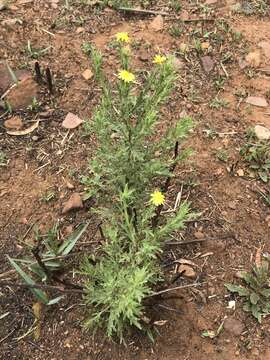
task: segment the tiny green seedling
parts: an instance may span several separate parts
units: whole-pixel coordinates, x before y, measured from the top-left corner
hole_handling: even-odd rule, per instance
[[[51,191],[47,192],[47,193],[43,195],[42,200],[45,202],[49,202],[54,199],[55,199],[56,195],[57,194],[53,191]]]
[[[249,165],[249,167],[255,175],[256,174],[263,182],[267,183],[270,178],[270,140],[256,140],[254,135],[250,135],[248,141],[240,150],[240,154]]]
[[[7,166],[8,162],[8,159],[6,155],[3,151],[0,151],[0,167],[4,167]]]
[[[36,98],[35,96],[32,100],[32,102],[28,107],[27,109],[30,111],[35,111],[39,110],[40,106],[40,104]]]
[[[227,100],[225,99],[223,99],[216,97],[210,101],[209,106],[211,109],[215,109],[219,110],[223,108],[227,108],[229,104]]]
[[[238,295],[244,298],[243,311],[250,312],[261,324],[262,317],[270,314],[270,289],[269,266],[269,257],[265,257],[265,260],[262,261],[260,266],[255,266],[251,272],[242,272],[240,275],[244,283],[243,286],[232,284],[225,284],[225,286],[229,291]]]
[[[169,31],[170,35],[174,37],[174,38],[178,38],[180,37],[182,33],[182,29],[178,26],[172,26]]]
[[[222,161],[223,162],[227,162],[229,158],[229,156],[227,150],[223,149],[220,149],[216,151],[215,154],[218,160]]]

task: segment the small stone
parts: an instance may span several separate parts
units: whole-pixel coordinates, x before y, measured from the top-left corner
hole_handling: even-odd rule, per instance
[[[192,267],[187,265],[181,264],[178,269],[178,272],[182,274],[185,277],[194,279],[195,277],[196,279],[196,274]]]
[[[260,125],[256,125],[254,128],[254,130],[256,137],[260,140],[266,140],[270,139],[270,129],[269,129],[265,127]]]
[[[212,5],[217,3],[219,1],[217,0],[206,0],[205,3],[205,5]]]
[[[79,27],[76,29],[76,33],[79,34],[85,31],[86,30],[82,27]]]
[[[175,70],[179,70],[183,69],[185,65],[183,61],[178,58],[174,57],[172,63],[175,69]]]
[[[188,50],[188,44],[184,43],[181,43],[179,47],[180,52],[182,53],[186,53]]]
[[[270,228],[270,215],[268,215],[265,219],[266,222],[268,227]]]
[[[256,106],[261,107],[267,107],[268,105],[268,104],[265,98],[263,97],[249,96],[248,98],[247,96],[246,103]]]
[[[207,74],[211,72],[214,68],[214,64],[215,65],[213,60],[212,57],[208,56],[205,56],[201,57],[201,63],[204,70]]]
[[[253,51],[255,52],[250,52],[245,58],[246,62],[252,67],[257,68],[260,66],[261,62],[261,56],[260,51]]]
[[[83,208],[83,205],[81,197],[79,193],[73,193],[69,199],[64,205],[62,212],[64,214],[65,214],[72,210],[75,210]]]
[[[67,180],[66,181],[66,185],[68,189],[74,189],[74,185],[70,182]]]
[[[82,123],[83,123],[83,120],[81,119],[76,115],[72,113],[68,113],[65,118],[63,122],[62,121],[62,126],[67,129],[73,129],[77,127]]]
[[[82,74],[82,75],[85,80],[89,80],[93,77],[93,73],[90,69],[86,69]]]
[[[258,45],[263,51],[265,56],[269,59],[270,57],[270,42],[266,41],[261,41]]]
[[[18,19],[6,19],[2,21],[1,24],[4,28],[4,26],[11,28],[14,28],[14,24],[15,26],[18,22],[19,23]]]
[[[201,49],[204,50],[208,50],[210,45],[209,42],[202,42],[201,45]]]
[[[246,61],[243,59],[239,59],[238,62],[239,66],[241,70],[245,69],[248,65],[247,61]]]
[[[236,336],[240,336],[244,329],[244,325],[241,321],[236,319],[232,317],[227,317],[224,322],[224,329],[231,333],[232,334]]]
[[[8,129],[12,129],[17,130],[21,129],[23,127],[23,123],[20,117],[16,116],[13,117],[9,119],[4,122],[4,126]]]
[[[37,83],[31,78],[25,78],[16,85],[15,87],[11,88],[4,100],[7,101],[10,106],[12,110],[16,110],[23,109],[32,104],[33,99],[37,97],[38,87]]]
[[[156,32],[163,30],[164,25],[164,21],[162,16],[160,15],[159,15],[155,17],[152,21],[149,26],[150,29],[155,31]]]
[[[195,238],[198,239],[203,239],[205,237],[203,233],[200,231],[198,231],[194,233]]]
[[[237,205],[235,201],[230,201],[228,204],[229,208],[233,210],[236,210]]]
[[[8,1],[6,0],[0,0],[0,11],[6,9],[7,7]]]
[[[244,172],[243,169],[238,169],[237,172],[236,172],[239,177],[243,177],[244,176]]]

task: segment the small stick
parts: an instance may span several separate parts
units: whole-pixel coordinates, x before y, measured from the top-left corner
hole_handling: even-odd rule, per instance
[[[173,291],[181,289],[184,289],[193,287],[200,286],[206,283],[194,283],[192,284],[191,284],[179,286],[172,288],[162,290],[151,294],[145,297],[147,297],[147,298],[156,296]]]
[[[220,64],[224,73],[225,74],[228,79],[229,77],[229,75],[223,63],[221,62]]]
[[[212,22],[210,21],[215,21],[215,19],[213,18],[203,18],[199,19],[201,18],[197,18],[195,19],[189,19],[183,20],[181,21],[185,23],[194,22],[207,21]]]
[[[49,68],[46,68],[46,78],[48,87],[50,94],[53,94],[53,87],[52,76],[51,72]]]
[[[184,245],[198,242],[202,242],[207,241],[212,239],[207,239],[207,238],[205,239],[194,239],[182,242],[176,241],[175,242],[173,241],[169,242],[171,241],[165,242],[165,245]]]
[[[152,10],[140,9],[135,8],[119,7],[118,10],[120,11],[127,12],[131,12],[139,14],[152,15],[172,16],[174,15],[164,12]]]
[[[39,84],[42,84],[43,82],[41,71],[40,66],[38,62],[35,62],[35,69],[36,79]]]

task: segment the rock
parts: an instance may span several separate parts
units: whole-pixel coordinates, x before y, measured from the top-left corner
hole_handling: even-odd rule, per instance
[[[208,42],[202,42],[201,45],[201,49],[204,50],[208,50],[210,46],[210,43]]]
[[[194,233],[195,238],[198,239],[203,239],[205,237],[203,233],[204,232],[198,231]]]
[[[214,68],[214,64],[215,65],[213,60],[211,56],[204,56],[200,58],[201,62],[203,68],[206,73],[210,73]]]
[[[82,74],[82,75],[85,80],[89,80],[93,77],[93,73],[90,69],[86,69]]]
[[[13,83],[14,85],[14,82],[8,69],[5,63],[1,63],[0,61],[0,97]],[[21,81],[27,78],[31,78],[31,72],[30,72],[26,70],[15,70],[14,72],[16,77],[18,81]]]
[[[252,67],[257,68],[260,66],[261,62],[261,56],[260,51],[253,51],[255,52],[250,52],[245,58],[246,62]]]
[[[4,99],[11,106],[12,110],[17,110],[25,108],[31,104],[33,100],[33,99],[37,97],[38,87],[37,83],[31,78],[26,78],[21,81],[14,87],[12,88]]]
[[[238,62],[239,66],[241,70],[245,69],[248,65],[247,61],[243,59],[239,59]]]
[[[265,56],[269,59],[270,57],[270,42],[266,41],[261,41],[258,45],[263,51]]]
[[[7,27],[12,28],[10,29],[14,28],[14,24],[15,26],[18,22],[19,24],[19,20],[15,18],[16,19],[6,19],[1,22],[1,24],[4,28],[4,26]]]
[[[64,205],[62,212],[64,214],[68,213],[69,211],[83,208],[83,205],[81,197],[79,193],[73,193],[69,199]]]
[[[85,31],[86,30],[82,27],[79,27],[76,29],[76,33],[79,34]]]
[[[0,0],[0,11],[6,9],[8,4],[8,1],[6,0]]]
[[[265,127],[260,125],[256,125],[254,128],[254,131],[257,138],[261,140],[266,140],[270,139],[270,129],[269,129]]]
[[[270,215],[268,215],[265,219],[266,222],[268,227],[270,228]]]
[[[178,58],[174,57],[172,62],[175,69],[176,70],[182,70],[184,68],[185,64],[183,61]]]
[[[152,21],[149,26],[150,29],[155,31],[157,32],[163,30],[164,25],[164,21],[162,16],[160,15],[159,15],[155,17]]]
[[[73,129],[77,127],[82,123],[83,123],[83,120],[81,119],[76,115],[72,113],[68,113],[65,118],[63,122],[62,121],[62,126],[67,129]]]
[[[20,117],[16,116],[13,117],[9,119],[4,122],[4,126],[8,129],[13,129],[18,130],[22,128],[23,124],[23,123]]]
[[[248,98],[247,96],[246,103],[256,106],[261,107],[267,107],[268,105],[268,104],[265,98],[263,97],[249,96]]]
[[[243,169],[238,169],[237,172],[236,172],[239,177],[243,177],[244,176],[244,172]]]
[[[188,278],[192,278],[192,279],[196,278],[196,274],[192,267],[187,265],[181,264],[178,269],[178,272],[181,273],[182,273],[182,275]]]
[[[237,205],[235,201],[230,201],[228,204],[229,208],[233,210],[236,210]]]
[[[241,321],[236,319],[232,317],[227,317],[224,322],[224,329],[226,330],[233,335],[238,336],[240,336],[244,329],[244,325]]]
[[[217,0],[206,0],[205,3],[205,5],[212,5],[217,3],[219,1]]]

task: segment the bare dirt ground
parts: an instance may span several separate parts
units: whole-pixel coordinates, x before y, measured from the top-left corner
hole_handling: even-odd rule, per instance
[[[34,322],[32,307],[34,301],[29,291],[5,285],[0,287],[0,359],[88,359],[136,359],[197,360],[270,359],[270,329],[268,317],[260,325],[249,315],[244,313],[238,299],[235,310],[227,308],[229,300],[233,298],[224,287],[224,282],[233,282],[238,270],[251,269],[257,249],[269,252],[270,210],[258,194],[258,189],[269,190],[269,182],[265,184],[249,176],[249,171],[239,155],[240,148],[244,145],[246,131],[255,125],[270,127],[270,106],[258,107],[245,103],[246,96],[262,96],[270,103],[270,28],[269,13],[248,15],[231,11],[234,1],[183,1],[181,10],[177,12],[176,2],[149,2],[147,9],[166,12],[172,16],[163,16],[161,23],[153,25],[154,15],[126,13],[96,4],[87,6],[83,1],[72,1],[68,8],[65,1],[11,1],[8,8],[0,11],[0,96],[12,85],[5,60],[21,79],[19,88],[7,95],[13,104],[13,113],[0,112],[0,151],[9,160],[5,166],[0,166],[0,230],[1,280],[13,282],[18,280],[14,274],[5,274],[11,269],[5,256],[19,257],[24,251],[25,244],[34,240],[34,225],[44,234],[58,219],[62,237],[84,219],[89,219],[90,202],[85,202],[82,210],[62,215],[63,204],[75,192],[83,194],[84,189],[79,176],[87,173],[87,164],[96,147],[94,138],[86,129],[99,98],[99,90],[93,79],[85,80],[82,73],[91,67],[89,58],[81,49],[85,42],[94,44],[104,53],[106,71],[113,78],[118,69],[115,51],[110,45],[115,34],[120,31],[127,31],[134,42],[134,68],[142,70],[150,69],[153,55],[159,52],[176,54],[179,77],[176,88],[167,106],[163,108],[166,122],[159,125],[161,130],[185,114],[192,115],[197,125],[188,142],[194,151],[191,161],[184,169],[179,168],[169,195],[173,206],[177,193],[182,192],[182,198],[190,200],[195,211],[201,214],[195,222],[191,222],[182,236],[186,241],[199,240],[184,246],[168,246],[164,252],[164,261],[183,258],[193,261],[197,281],[204,284],[199,287],[182,290],[162,296],[151,307],[147,316],[157,323],[159,333],[154,344],[141,334],[128,333],[126,346],[107,340],[102,332],[93,335],[82,331],[81,324],[84,313],[82,301],[73,295],[57,305],[43,309],[40,340],[35,340],[32,333],[26,335]],[[38,85],[31,80],[36,60],[43,70],[49,67],[54,77],[54,93],[50,94],[44,84]],[[23,123],[16,126],[28,129],[39,120],[38,127],[28,134],[19,136],[9,135],[5,121],[17,115]],[[64,129],[61,124],[69,111],[77,115],[86,122],[73,130]],[[217,330],[227,316],[227,325],[215,339],[202,337],[202,331]],[[195,279],[180,279],[173,285],[190,284]],[[92,227],[82,241],[89,243],[93,236]],[[35,107],[29,100],[34,93],[40,105]],[[27,44],[38,54],[32,54],[26,50]],[[94,245],[87,245],[87,251],[94,251]],[[170,268],[168,272],[168,279],[175,270]],[[82,243],[78,249],[86,249]],[[44,53],[38,51],[48,48]]]

